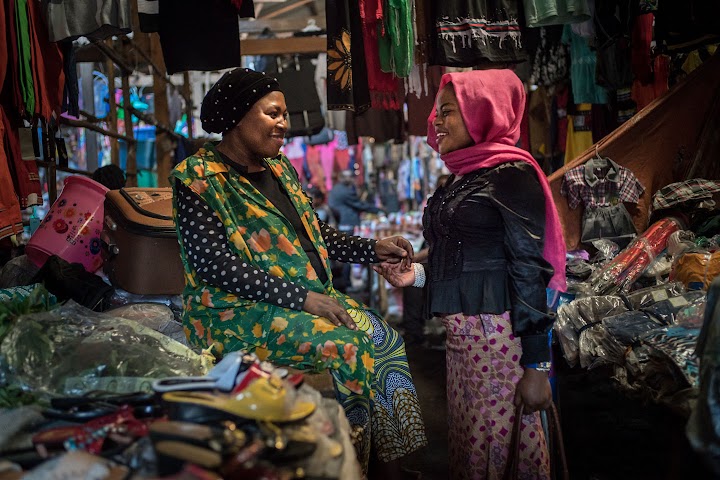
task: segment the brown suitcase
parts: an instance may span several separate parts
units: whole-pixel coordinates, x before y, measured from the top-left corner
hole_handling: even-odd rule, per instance
[[[172,188],[149,188],[135,187],[109,191],[106,195],[104,206],[104,222],[102,239],[105,244],[105,254],[104,271],[113,285],[134,294],[155,295],[172,295],[182,293],[184,286],[184,271],[180,256],[180,251],[172,214]]]

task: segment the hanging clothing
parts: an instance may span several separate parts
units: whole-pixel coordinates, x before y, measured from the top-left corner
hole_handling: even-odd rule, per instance
[[[0,239],[23,232],[22,216],[20,206],[13,182],[13,177],[10,170],[8,146],[5,141],[6,137],[5,133],[5,123],[0,121]]]
[[[432,0],[414,0],[415,10],[415,65],[425,64],[429,63],[432,56],[432,47],[434,28],[433,7]]]
[[[617,164],[609,158],[591,158],[584,164],[569,170],[565,173],[561,187],[560,193],[567,197],[568,205],[572,210],[582,203],[586,206],[606,206],[622,202],[637,203],[644,190],[643,186],[630,170]]]
[[[311,136],[320,132],[325,126],[325,121],[321,108],[321,103],[315,87],[315,68],[310,57],[295,55],[291,57],[276,56],[273,61],[268,63],[266,74],[276,78],[286,99],[289,120],[286,134],[287,138],[298,136]]]
[[[348,144],[353,145],[358,144],[358,137],[363,136],[373,137],[377,143],[383,143],[389,141],[393,141],[397,143],[402,143],[405,138],[404,113],[399,110],[380,110],[372,108],[359,115],[352,112],[347,112],[346,117],[346,128],[348,136]]]
[[[390,0],[385,3],[387,10],[382,18],[384,27],[379,39],[379,54],[382,71],[392,73],[398,77],[408,77],[412,69],[414,61],[414,42],[412,9],[411,0]]]
[[[435,108],[435,100],[443,73],[443,67],[437,66],[419,65],[414,68],[417,69],[421,84],[420,88],[414,91],[408,90],[406,97],[407,113],[407,130],[409,135],[423,136],[427,135],[427,123],[426,118],[429,112]]]
[[[591,50],[586,39],[574,33],[570,25],[566,25],[563,31],[562,42],[570,47],[570,56],[571,62],[570,75],[574,100],[576,104],[585,103],[600,104],[604,104],[608,103],[607,91],[596,83],[596,71],[597,55],[595,51]]]
[[[225,0],[207,0],[200,2],[193,0],[159,0],[159,36],[166,68],[168,74],[192,70],[211,71],[241,66],[241,61],[238,14],[234,4]],[[245,2],[252,4],[252,0],[245,0]]]
[[[381,67],[379,44],[381,40],[378,33],[384,31],[383,22],[384,18],[383,3],[379,0],[363,0],[361,4],[362,25],[363,29],[362,33],[367,64],[368,84],[373,108],[384,109],[400,109],[400,100],[398,96],[398,78],[391,72],[384,72]],[[388,41],[384,36],[382,42]]]
[[[129,0],[54,0],[45,2],[46,14],[50,41],[56,42],[66,39],[74,39],[84,36],[92,40],[102,40],[114,36],[126,35],[132,31],[131,14],[131,4]]]
[[[559,25],[583,22],[591,19],[590,10],[586,0],[524,0],[524,7],[526,23],[526,27],[535,27],[551,25]]]
[[[64,62],[61,51],[57,44],[48,39],[47,26],[42,15],[38,2],[31,0],[28,4],[28,12],[29,32],[32,49],[35,53],[32,56],[32,69],[35,103],[34,114],[38,115],[47,122],[55,115],[59,115],[61,110],[63,92],[65,81],[63,69]]]
[[[348,110],[359,114],[367,110],[371,103],[364,46],[362,38],[362,21],[358,2],[349,0],[330,0],[326,1],[327,35],[328,46],[327,51],[327,110]]]
[[[582,227],[581,242],[587,244],[597,239],[605,238],[614,241],[623,249],[637,233],[632,219],[623,202],[638,203],[640,197],[644,191],[644,187],[630,170],[617,164],[609,158],[592,158],[584,164],[569,170],[565,173],[560,191],[568,200],[568,205],[572,210],[582,202],[585,206],[581,222]]]
[[[565,154],[565,163],[566,165],[579,156],[593,145],[592,124],[592,105],[588,103],[575,105],[575,112],[567,115],[567,130]]]
[[[435,36],[434,41],[433,64],[457,67],[469,67],[491,63],[520,63],[528,59],[521,43],[521,30],[518,22],[519,0],[494,0],[486,1],[474,0],[469,2],[438,2],[434,3]]]
[[[180,227],[182,216],[195,214],[193,205],[178,209],[178,190],[174,191],[175,215],[186,279],[183,318],[187,336],[192,344],[204,348],[213,345],[220,351],[246,350],[275,363],[307,369],[329,368],[335,381],[337,397],[352,425],[363,428],[358,452],[362,464],[367,467],[371,440],[374,445],[379,459],[386,462],[403,456],[427,444],[416,394],[408,368],[402,340],[380,317],[352,299],[334,290],[331,282],[330,259],[340,258],[331,229],[320,225],[288,161],[282,155],[264,162],[284,196],[288,198],[302,228],[298,231],[287,226],[291,221],[241,173],[222,162],[213,144],[207,144],[196,155],[181,162],[172,173],[174,186],[176,178],[193,192],[192,203],[205,203],[212,212],[211,220],[218,228],[215,237],[229,255],[219,255],[221,267],[206,270],[236,277],[218,281],[230,283],[252,270],[266,273],[267,282],[277,283],[284,289],[291,285],[296,295],[303,288],[331,296],[347,309],[359,327],[357,331],[335,326],[326,320],[303,311],[302,305],[292,302],[293,295],[271,299],[261,290],[254,296],[245,293],[251,285],[239,289],[210,283],[199,273],[207,268],[194,263],[197,256],[184,248],[183,239],[191,233]],[[322,284],[304,250],[297,247],[301,236],[306,236],[319,256],[328,281]],[[376,259],[363,257],[359,249],[357,261],[368,262]],[[343,237],[350,246],[355,237]],[[223,330],[212,327],[222,324]]]
[[[42,205],[43,201],[42,196],[42,190],[39,177],[37,164],[34,159],[27,161],[23,160],[20,145],[19,132],[18,130],[19,126],[10,119],[1,106],[0,108],[0,122],[3,126],[3,141],[11,175],[14,185],[14,189],[19,199],[20,207],[24,209],[31,206]]]
[[[29,118],[35,113],[35,89],[33,81],[32,54],[32,45],[30,33],[28,6],[28,0],[16,0],[15,18],[16,36],[18,56],[18,65],[19,85],[21,90],[22,100],[20,111],[23,116]]]
[[[562,26],[539,27],[539,45],[532,60],[531,75],[529,80],[531,84],[542,86],[552,86],[569,79],[569,68],[570,60],[567,46],[561,41],[563,30]]]

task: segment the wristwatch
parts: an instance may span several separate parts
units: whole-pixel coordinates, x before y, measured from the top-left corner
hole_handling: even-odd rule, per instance
[[[550,372],[551,368],[551,362],[538,362],[538,363],[527,365],[528,368],[532,368],[542,372],[546,372],[546,373]]]
[[[547,373],[550,372],[550,367],[553,365],[549,362],[537,362],[533,368],[538,371]]]

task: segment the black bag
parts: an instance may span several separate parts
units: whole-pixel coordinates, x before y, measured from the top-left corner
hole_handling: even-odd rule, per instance
[[[325,125],[325,120],[321,110],[321,103],[316,89],[314,76],[315,68],[310,58],[295,55],[288,62],[277,56],[275,63],[269,62],[267,74],[275,77],[284,93],[289,115],[289,126],[285,137],[310,136],[320,133]]]

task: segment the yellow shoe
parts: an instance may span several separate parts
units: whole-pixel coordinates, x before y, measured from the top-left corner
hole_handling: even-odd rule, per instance
[[[163,400],[171,406],[180,404],[184,404],[190,407],[202,407],[246,419],[279,423],[297,421],[305,418],[314,412],[316,405],[310,402],[294,402],[290,404],[290,399],[287,391],[279,378],[270,376],[270,378],[258,378],[243,390],[234,396],[199,392],[170,392],[163,395]]]

